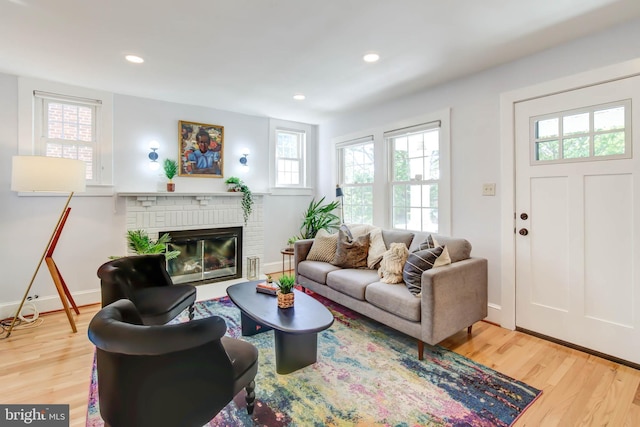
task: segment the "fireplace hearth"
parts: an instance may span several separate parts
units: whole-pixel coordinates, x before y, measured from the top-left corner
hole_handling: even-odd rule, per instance
[[[168,233],[171,239],[167,249],[181,251],[177,258],[167,261],[167,269],[174,283],[188,283],[196,285],[240,278],[242,277],[242,250],[243,246],[242,239],[243,232],[241,227],[226,227],[222,228],[211,228],[195,230],[163,231],[158,234]]]

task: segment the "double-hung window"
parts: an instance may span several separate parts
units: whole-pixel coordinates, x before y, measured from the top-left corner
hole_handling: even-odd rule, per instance
[[[86,163],[86,176],[87,184],[96,184],[100,182],[99,174],[100,170],[99,166],[100,145],[97,131],[101,101],[81,98],[70,97],[34,91],[36,127],[35,154],[50,157],[57,157],[81,160]]]
[[[342,185],[343,193],[342,202],[343,222],[348,223],[373,224],[373,193],[375,162],[374,153],[374,143],[373,136],[366,137],[337,144],[339,168],[339,181]]]
[[[390,181],[391,195],[392,227],[398,229],[438,232],[441,194],[441,166],[440,162],[441,130],[441,121],[436,121],[419,125],[395,130],[383,133],[390,151],[391,167],[391,177]]]
[[[303,131],[283,129],[276,129],[275,134],[276,144],[275,148],[276,158],[276,168],[275,181],[276,187],[303,187],[305,184],[305,163],[306,133]]]

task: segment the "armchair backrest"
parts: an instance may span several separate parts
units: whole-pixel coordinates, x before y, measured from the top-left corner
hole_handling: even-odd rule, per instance
[[[141,288],[167,286],[172,284],[171,278],[166,270],[166,263],[164,254],[155,254],[151,255],[142,255],[122,257],[108,262],[104,264],[98,269],[97,274],[101,281],[102,305],[104,307],[109,304],[123,298],[128,299],[136,303],[134,291]]]

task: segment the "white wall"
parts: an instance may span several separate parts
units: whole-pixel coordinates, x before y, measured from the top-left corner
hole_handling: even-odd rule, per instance
[[[625,25],[554,48],[505,65],[388,103],[350,114],[320,125],[319,147],[331,147],[331,139],[347,134],[450,107],[451,111],[452,235],[466,238],[473,244],[473,255],[487,258],[489,262],[489,284],[490,320],[500,322],[501,286],[501,244],[500,175],[501,171],[500,122],[500,93],[507,91],[640,57],[640,20],[635,20]],[[332,194],[335,177],[321,172],[319,179],[319,194]],[[481,183],[497,183],[496,197],[482,197]],[[319,149],[318,164],[331,161],[333,154],[331,149]]]
[[[115,94],[114,99],[114,192],[154,192],[165,188],[166,180],[160,171],[153,172],[148,169],[149,140],[155,139],[160,142],[159,161],[167,157],[178,159],[178,120],[224,125],[224,176],[240,176],[255,193],[269,193],[268,155],[269,127],[268,119],[201,107],[152,100]],[[64,205],[65,197],[20,197],[10,190],[11,156],[18,154],[18,78],[0,73],[0,203],[1,207],[0,232],[5,243],[0,245],[0,261],[3,273],[0,279],[0,319],[13,315],[49,238]],[[124,201],[122,197],[99,197],[76,195],[71,202],[72,210],[54,256],[62,274],[77,303],[86,304],[99,301],[99,282],[95,270],[112,255],[126,253],[125,235],[126,231]],[[306,196],[267,196],[265,200],[265,252],[262,259],[264,272],[279,271],[282,260],[280,252],[289,237],[297,233],[302,213],[310,198]],[[39,294],[38,309],[44,311],[62,308],[47,269],[43,265],[30,294]],[[224,179],[175,177],[176,192],[226,192]],[[242,167],[239,161],[243,147],[251,149],[248,170]]]

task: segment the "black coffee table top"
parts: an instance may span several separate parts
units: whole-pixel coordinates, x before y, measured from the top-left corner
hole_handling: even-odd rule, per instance
[[[328,328],[332,325],[334,318],[330,311],[322,304],[312,297],[294,289],[295,297],[294,307],[280,310],[277,305],[277,297],[257,292],[255,286],[262,281],[253,281],[234,285],[227,287],[227,293],[231,300],[248,316],[258,323],[286,333],[299,334],[318,332]]]

